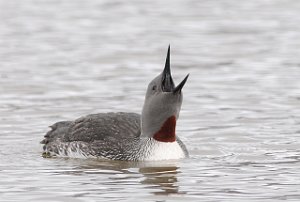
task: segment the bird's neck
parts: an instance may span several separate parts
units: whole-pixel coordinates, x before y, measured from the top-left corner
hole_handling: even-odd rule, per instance
[[[159,130],[153,136],[154,139],[161,142],[175,142],[176,140],[175,129],[176,131],[176,118],[175,116],[171,116],[165,121]]]

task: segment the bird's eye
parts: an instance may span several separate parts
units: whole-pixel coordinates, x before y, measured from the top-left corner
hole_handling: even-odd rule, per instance
[[[155,84],[152,88],[153,92],[154,91],[158,88],[157,87]]]

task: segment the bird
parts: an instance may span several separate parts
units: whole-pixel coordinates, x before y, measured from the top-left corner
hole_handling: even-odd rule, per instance
[[[61,121],[49,126],[51,130],[47,132],[42,141],[43,147],[43,157],[59,157],[82,158],[93,158],[109,160],[130,161],[152,161],[175,160],[189,157],[188,151],[185,145],[180,139],[176,133],[176,123],[179,117],[183,97],[182,90],[189,76],[189,73],[176,87],[171,74],[170,63],[170,45],[169,45],[164,68],[162,73],[155,77],[148,85],[141,114],[126,112],[113,112],[92,114],[81,117],[73,121]]]

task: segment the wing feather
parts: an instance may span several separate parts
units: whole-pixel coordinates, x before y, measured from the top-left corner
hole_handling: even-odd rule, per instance
[[[73,122],[70,126],[68,136],[69,141],[77,141],[92,142],[98,140],[104,140],[108,138],[134,138],[139,137],[141,132],[140,127],[140,115],[133,113],[124,113],[121,112],[117,113],[104,113],[94,114],[79,118]]]

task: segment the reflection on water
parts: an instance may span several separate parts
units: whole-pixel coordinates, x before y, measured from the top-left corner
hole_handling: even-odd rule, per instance
[[[177,179],[178,167],[173,166],[175,167],[150,167],[140,168],[139,171],[141,173],[146,177],[141,183],[146,185],[158,187],[160,189],[157,191],[151,192],[157,195],[179,194],[179,190]],[[180,192],[180,193],[184,193],[182,192]]]
[[[139,183],[146,186],[144,188],[149,188],[153,190],[152,193],[158,195],[178,194],[178,193],[182,194],[184,193],[179,191],[177,176],[179,167],[177,167],[179,162],[174,161],[164,162],[128,162],[105,160],[90,160],[66,159],[66,161],[71,161],[75,168],[71,170],[54,172],[59,175],[99,175],[103,174],[107,175],[111,175],[109,184],[115,184],[116,186],[120,186],[120,184],[126,185],[130,185],[130,181],[133,179],[142,179]],[[141,178],[140,173],[142,176]]]
[[[0,194],[1,201],[70,201],[74,202],[91,201],[220,201],[224,202],[259,201],[300,201],[300,161],[300,87],[300,51],[299,1],[261,0],[244,1],[230,0],[226,1],[192,0],[139,1],[79,0],[66,1],[48,0],[39,1],[33,0],[0,0]],[[57,158],[42,159],[40,142],[49,125],[62,120],[71,120],[87,114],[112,111],[123,111],[140,113],[148,82],[162,70],[165,58],[166,47],[171,43],[172,74],[176,84],[189,72],[190,76],[184,90],[184,98],[177,133],[186,144],[191,157],[177,162],[159,162],[148,164]]]

